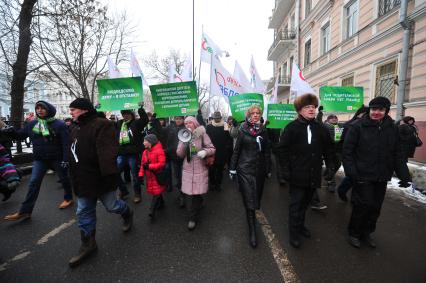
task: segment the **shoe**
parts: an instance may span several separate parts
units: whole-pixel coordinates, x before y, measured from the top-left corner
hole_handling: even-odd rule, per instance
[[[327,206],[322,204],[318,204],[314,205],[311,205],[311,209],[316,210],[322,210],[327,209]]]
[[[134,199],[133,200],[133,201],[135,204],[140,203],[142,199],[141,200],[141,195],[135,195]]]
[[[363,241],[365,241],[369,247],[374,248],[378,247],[377,246],[375,242],[371,237],[369,234],[367,236],[366,234],[363,238]]]
[[[345,192],[338,190],[338,195],[341,200],[345,202],[348,202],[348,199]]]
[[[28,219],[32,216],[31,215],[30,213],[22,213],[16,212],[16,213],[8,215],[4,217],[4,220],[12,221],[16,221]]]
[[[306,238],[311,238],[311,233],[306,227],[302,227],[302,228],[300,232],[301,235]]]
[[[80,230],[81,236],[81,246],[77,255],[73,257],[69,260],[69,266],[71,267],[75,267],[79,265],[82,261],[82,260],[86,258],[90,255],[97,250],[97,246],[95,238],[95,231],[94,231],[88,236],[86,236],[84,232]]]
[[[194,230],[196,226],[196,222],[191,220],[192,221],[189,221],[187,226],[188,230],[192,231],[193,230]]]
[[[290,238],[290,245],[295,248],[297,249],[300,248],[301,244],[301,243],[300,239],[292,238]]]
[[[73,200],[72,199],[70,200],[65,200],[59,205],[59,209],[64,209],[68,207],[73,204]]]
[[[129,209],[131,208],[129,207],[127,212],[122,215],[123,221],[123,223],[122,228],[123,232],[129,232],[133,225],[133,210]]]
[[[353,236],[349,236],[348,240],[349,244],[350,244],[354,247],[359,249],[360,247],[361,249],[361,243],[359,238]]]

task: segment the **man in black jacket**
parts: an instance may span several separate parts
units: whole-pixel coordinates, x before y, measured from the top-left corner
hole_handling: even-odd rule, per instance
[[[401,180],[404,186],[409,187],[408,183],[411,179],[410,175],[402,153],[398,129],[394,122],[388,114],[391,104],[388,98],[378,96],[369,102],[369,113],[353,124],[346,136],[343,146],[343,163],[346,175],[350,177],[354,182],[354,186],[352,192],[352,199],[353,209],[348,229],[349,231],[349,243],[356,248],[361,248],[361,240],[364,240],[371,247],[377,246],[370,236],[375,230],[377,221],[385,195],[387,183],[391,178],[394,171]]]
[[[133,181],[134,197],[134,202],[138,204],[141,200],[141,185],[138,176],[139,169],[138,168],[140,160],[139,156],[140,156],[143,150],[143,131],[148,122],[148,117],[142,106],[138,111],[140,118],[135,120],[135,115],[132,110],[122,110],[121,114],[124,118],[117,123],[117,130],[119,145],[117,163],[119,171],[122,172],[127,165],[130,169]],[[120,196],[123,198],[129,194],[125,184],[120,175],[119,178],[119,184]]]
[[[314,193],[315,189],[321,186],[321,182],[322,162],[324,157],[329,172],[334,172],[334,154],[332,141],[326,129],[315,120],[315,113],[318,106],[318,99],[315,95],[307,93],[296,98],[294,104],[295,108],[298,113],[297,119],[287,125],[282,134],[278,148],[280,165],[282,170],[282,175],[289,184],[290,189],[289,225],[290,243],[294,248],[299,248],[301,244],[300,235],[308,238],[311,236],[310,232],[305,226],[305,213]],[[330,175],[325,178],[330,180]]]

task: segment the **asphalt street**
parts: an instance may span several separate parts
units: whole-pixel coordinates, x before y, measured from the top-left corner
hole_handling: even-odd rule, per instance
[[[126,235],[121,230],[121,220],[119,216],[110,214],[99,203],[97,233],[98,252],[75,270],[69,268],[67,262],[77,251],[80,244],[79,233],[75,220],[75,206],[64,211],[57,208],[62,199],[62,190],[55,175],[46,175],[31,219],[16,223],[0,221],[1,244],[0,253],[0,282],[223,282],[283,282],[282,271],[277,264],[262,229],[258,226],[259,246],[254,250],[249,247],[245,214],[241,198],[235,184],[226,178],[222,192],[210,192],[207,196],[199,225],[190,233],[186,227],[185,210],[179,209],[175,192],[166,194],[166,208],[159,212],[156,222],[151,223],[148,216],[150,196],[145,193],[141,204],[135,205],[135,227]],[[339,201],[336,196],[322,189],[320,195],[329,208],[322,212],[308,211],[307,224],[313,235],[312,239],[305,240],[300,250],[291,249],[288,240],[288,187],[279,187],[274,177],[267,181],[262,204],[262,210],[284,254],[288,257],[300,281],[305,282],[426,282],[425,260],[426,256],[426,206],[400,197],[397,193],[388,192],[375,236],[378,246],[375,250],[364,246],[359,250],[353,248],[346,242],[346,227],[350,213],[350,205]],[[25,177],[22,185],[9,201],[0,204],[0,217],[16,211],[25,195],[28,177]]]

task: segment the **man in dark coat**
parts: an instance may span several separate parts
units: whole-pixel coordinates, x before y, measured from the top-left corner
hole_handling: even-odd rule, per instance
[[[78,98],[70,104],[70,112],[73,119],[77,123],[77,127],[72,130],[71,137],[71,148],[70,169],[74,191],[77,197],[77,213],[78,225],[81,231],[81,239],[82,243],[78,254],[70,259],[69,263],[71,267],[77,266],[85,258],[98,248],[95,240],[96,222],[96,207],[98,199],[102,202],[108,212],[116,213],[121,215],[123,219],[123,231],[126,232],[131,229],[133,221],[133,212],[124,200],[116,198],[115,192],[117,187],[118,173],[117,161],[118,145],[114,124],[104,118],[99,118],[93,106],[88,99]]]
[[[343,163],[346,175],[350,177],[354,184],[352,191],[352,198],[353,210],[348,228],[349,236],[349,243],[356,248],[361,248],[361,240],[364,240],[371,248],[376,246],[370,235],[375,231],[377,221],[385,195],[387,183],[391,178],[394,171],[407,188],[411,179],[401,148],[399,133],[398,128],[388,114],[391,104],[388,98],[378,96],[371,100],[369,104],[369,114],[358,120],[350,127],[343,144]]]
[[[315,95],[307,93],[296,98],[294,102],[295,109],[298,113],[297,119],[288,124],[285,128],[281,136],[278,148],[280,159],[279,159],[284,179],[290,184],[289,226],[290,243],[294,248],[299,248],[301,244],[300,236],[310,237],[310,232],[305,226],[305,214],[314,192],[321,184],[322,161],[325,160],[329,172],[334,172],[334,165],[333,161],[334,155],[332,141],[326,129],[315,120],[315,113],[318,106],[318,99]],[[330,180],[330,175],[325,178]]]
[[[132,110],[122,110],[121,113],[123,117],[117,124],[117,133],[119,144],[117,163],[120,175],[127,165],[130,169],[133,181],[134,199],[135,204],[141,202],[141,185],[138,177],[140,156],[144,149],[143,144],[143,131],[148,123],[148,117],[142,106],[138,111],[140,119],[135,119],[135,115]],[[129,194],[125,183],[121,177],[121,174],[118,179],[119,183],[120,196],[123,198]]]
[[[334,159],[335,164],[334,169],[335,167],[336,172],[334,172],[333,177],[330,181],[327,181],[327,185],[328,191],[334,193],[336,186],[335,174],[341,165],[341,159],[342,145],[340,142],[342,136],[343,128],[343,124],[338,122],[338,117],[334,114],[329,114],[324,124],[324,125],[328,131],[333,142],[335,154],[335,161]],[[324,175],[328,175],[327,171]]]
[[[206,131],[210,138],[213,144],[216,149],[215,158],[214,164],[209,168],[209,190],[215,190],[220,191],[222,182],[223,174],[224,167],[228,160],[228,155],[233,146],[233,143],[229,131],[228,125],[223,121],[221,113],[217,110],[213,115],[213,119],[212,124],[207,125]]]
[[[406,160],[406,162],[408,162],[408,158],[413,158],[416,149],[417,143],[417,135],[418,135],[416,126],[415,125],[415,120],[413,117],[409,116],[405,116],[398,127],[399,129],[401,145],[404,156]]]
[[[69,134],[64,122],[55,118],[56,110],[54,106],[45,101],[38,101],[35,106],[37,119],[27,123],[25,127],[17,131],[12,128],[8,128],[8,135],[17,140],[21,140],[30,137],[33,147],[33,155],[34,159],[32,173],[27,194],[25,199],[21,206],[19,212],[5,216],[5,220],[13,221],[22,220],[30,217],[37,200],[43,178],[48,169],[54,169],[58,175],[60,182],[64,188],[64,201],[60,204],[59,208],[64,209],[72,204],[72,191],[68,174],[68,164]]]

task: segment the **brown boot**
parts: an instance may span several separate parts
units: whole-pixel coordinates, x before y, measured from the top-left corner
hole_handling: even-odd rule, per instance
[[[73,204],[73,200],[72,199],[70,200],[65,200],[59,205],[59,209],[64,209],[68,207]]]
[[[69,263],[70,267],[75,267],[79,265],[82,261],[82,260],[86,258],[90,255],[95,251],[97,250],[97,245],[95,239],[95,231],[93,231],[90,235],[86,236],[84,232],[85,231],[80,231],[81,235],[81,241],[82,243],[80,248],[78,254],[70,259]]]
[[[16,212],[16,213],[8,215],[4,217],[4,220],[12,221],[16,221],[23,220],[27,219],[31,217],[31,214],[29,213],[24,213]]]

